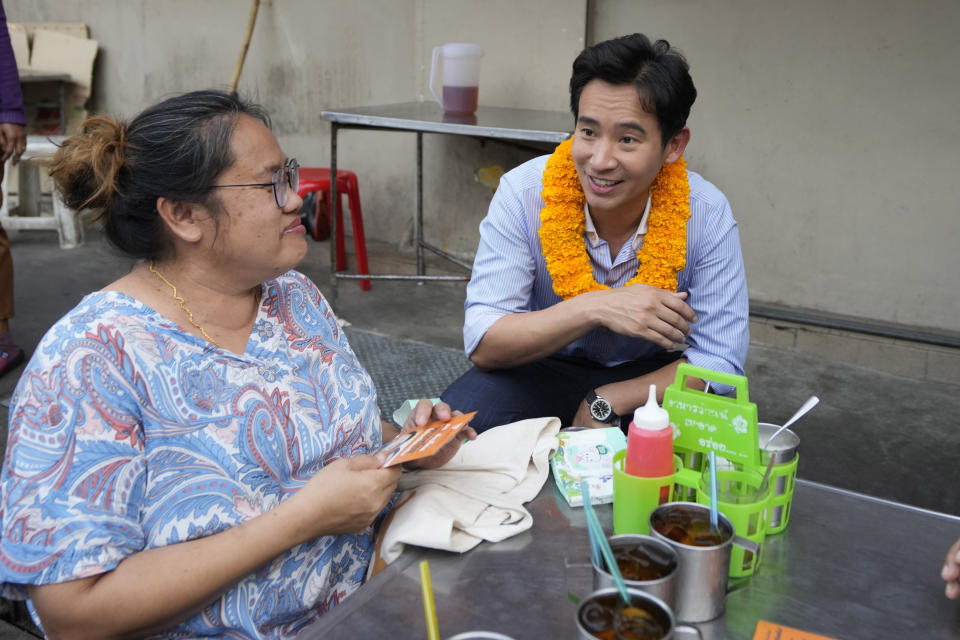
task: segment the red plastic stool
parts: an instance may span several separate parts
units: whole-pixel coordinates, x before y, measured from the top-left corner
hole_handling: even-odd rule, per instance
[[[337,176],[336,236],[335,240],[336,260],[336,267],[338,271],[346,269],[345,243],[341,196],[347,195],[353,229],[358,273],[369,274],[357,177],[352,171],[338,169]],[[318,191],[323,193],[326,201],[329,201],[330,189],[330,170],[326,168],[318,168],[300,167],[299,172],[299,183],[298,194],[302,197],[308,193]],[[313,228],[313,238],[320,241],[320,206],[318,202]],[[361,289],[365,291],[370,290],[371,284],[369,280],[361,280]]]

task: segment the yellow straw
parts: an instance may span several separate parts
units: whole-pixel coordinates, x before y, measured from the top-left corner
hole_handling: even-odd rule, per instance
[[[438,626],[428,563],[425,559],[419,563],[421,588],[428,640],[439,640]]]

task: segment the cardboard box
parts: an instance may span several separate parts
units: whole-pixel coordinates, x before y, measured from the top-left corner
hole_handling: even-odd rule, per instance
[[[29,134],[53,135],[65,132],[71,134],[76,132],[87,115],[86,106],[91,91],[93,66],[98,48],[98,42],[89,38],[86,25],[79,23],[8,23],[20,75]]]

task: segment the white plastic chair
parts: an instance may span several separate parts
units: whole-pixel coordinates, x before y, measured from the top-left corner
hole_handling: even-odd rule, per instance
[[[58,231],[60,248],[75,248],[83,243],[83,228],[80,221],[66,205],[55,190],[53,194],[53,215],[40,215],[39,210],[40,189],[38,180],[21,179],[17,206],[9,207],[7,183],[11,163],[8,159],[0,186],[2,190],[3,200],[0,206],[0,223],[6,229],[53,230]],[[22,156],[21,161],[41,158],[55,153],[57,147],[65,138],[61,136],[28,136],[26,149]],[[21,164],[21,177],[25,173]],[[12,215],[16,213],[24,213],[27,215]]]

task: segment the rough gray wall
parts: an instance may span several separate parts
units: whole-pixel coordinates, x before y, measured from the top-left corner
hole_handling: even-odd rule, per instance
[[[739,223],[752,299],[887,321],[956,331],[960,330],[957,276],[960,272],[960,254],[955,247],[960,231],[960,182],[957,178],[960,123],[955,110],[960,101],[960,40],[955,33],[960,20],[960,4],[952,0],[918,0],[910,3],[870,0],[788,2],[763,0],[715,0],[711,2],[605,0],[592,3],[590,43],[636,30],[668,39],[687,54],[699,93],[691,118],[692,140],[686,155],[691,166],[726,192]]]
[[[572,60],[584,48],[586,0],[483,0],[424,0],[422,30],[418,43],[423,49],[417,55],[423,63],[420,72],[421,97],[428,101],[433,99],[428,90],[430,53],[434,45],[446,42],[476,42],[486,51],[481,61],[480,104],[547,110],[568,111],[568,84]],[[487,141],[458,136],[425,136],[424,206],[426,239],[453,253],[472,259],[479,239],[477,227],[485,215],[493,191],[473,178],[480,167],[498,166],[506,171],[531,158],[552,150],[552,145],[526,145],[542,149],[532,151],[502,142]]]
[[[960,233],[960,182],[956,178],[960,123],[954,112],[960,101],[960,41],[952,31],[960,21],[960,5],[952,0],[921,0],[911,3],[871,0],[790,2],[758,0],[716,0],[710,3],[661,0],[600,0],[591,3],[588,21],[586,0],[485,0],[363,0],[355,2],[277,0],[262,3],[240,87],[270,109],[281,144],[305,166],[329,165],[329,125],[320,119],[322,109],[428,99],[427,80],[431,47],[449,41],[475,41],[487,51],[481,70],[481,104],[566,110],[569,68],[590,22],[590,42],[637,30],[670,39],[687,53],[700,94],[691,119],[690,165],[727,192],[740,223],[751,296],[758,300],[958,332],[956,273],[960,273],[960,254],[952,246]],[[83,21],[102,46],[95,73],[93,109],[129,116],[163,95],[208,86],[226,86],[231,79],[250,7],[242,0],[6,0],[10,21]],[[473,178],[477,168],[494,165],[508,169],[537,153],[472,138],[425,136],[426,238],[453,253],[471,256],[491,191]],[[368,237],[409,244],[414,196],[414,135],[402,133],[345,131],[341,137],[341,165],[360,175]]]
[[[476,42],[486,50],[481,71],[481,104],[566,110],[566,80],[573,56],[584,46],[586,0],[536,0],[519,4],[511,0],[359,0],[348,2],[301,0],[262,1],[239,88],[269,109],[280,144],[304,166],[330,166],[329,125],[319,116],[324,109],[433,99],[427,90],[431,50],[436,45],[452,41]],[[239,0],[6,0],[8,20],[84,22],[100,44],[91,109],[130,117],[164,95],[211,86],[226,88],[231,80],[247,23],[251,3]],[[507,170],[537,153],[471,139],[429,135],[425,137],[425,226],[428,240],[456,254],[471,257],[478,240],[477,228],[493,191],[475,180],[476,168],[497,165]],[[357,172],[360,181],[367,237],[410,246],[416,179],[414,134],[344,130],[339,138],[340,166]]]

